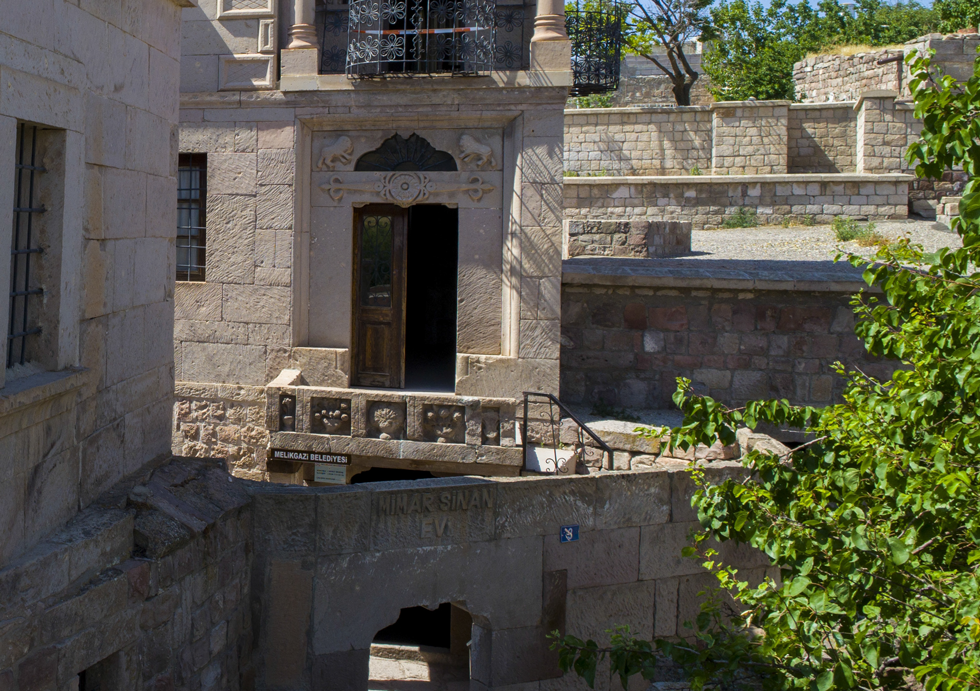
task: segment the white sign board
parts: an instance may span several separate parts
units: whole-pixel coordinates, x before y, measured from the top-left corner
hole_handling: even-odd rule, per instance
[[[317,482],[335,484],[346,484],[346,466],[340,465],[315,463],[314,481]]]

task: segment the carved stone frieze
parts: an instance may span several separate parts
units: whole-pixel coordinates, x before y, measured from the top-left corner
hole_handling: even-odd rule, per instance
[[[496,408],[482,408],[482,444],[496,446],[500,445],[500,411]]]
[[[320,189],[327,194],[335,201],[341,201],[347,191],[374,192],[384,200],[402,206],[407,206],[428,200],[433,193],[464,192],[474,201],[478,201],[485,195],[496,190],[495,186],[488,183],[479,175],[471,175],[465,183],[435,182],[427,174],[412,172],[395,172],[393,173],[379,173],[377,182],[357,182],[345,183],[341,175],[333,175],[328,182],[320,185]]]
[[[368,414],[369,436],[386,440],[403,439],[405,428],[406,412],[404,403],[376,402],[370,406]]]
[[[351,399],[321,398],[313,398],[311,402],[311,424],[312,432],[316,433],[336,435],[351,435]]]
[[[463,406],[441,405],[424,405],[423,410],[423,438],[427,441],[434,441],[438,443],[465,443],[465,410]]]
[[[479,168],[489,165],[492,168],[495,164],[492,148],[485,144],[480,143],[477,139],[468,134],[462,134],[459,140],[460,159],[469,164]]]
[[[279,417],[279,431],[295,431],[296,420],[295,416],[296,408],[296,396],[284,394],[280,396]]]
[[[353,149],[354,148],[352,140],[346,136],[340,136],[332,143],[323,147],[320,152],[319,158],[315,167],[316,170],[335,170],[337,164],[345,165],[349,165],[352,159]]]

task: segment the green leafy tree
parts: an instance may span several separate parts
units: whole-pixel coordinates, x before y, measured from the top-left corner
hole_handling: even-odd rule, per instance
[[[691,91],[700,75],[691,65],[685,52],[694,40],[706,32],[709,15],[707,9],[715,0],[634,0],[628,6],[629,15],[625,40],[627,51],[650,60],[670,79],[676,104],[682,106],[691,105]]]
[[[871,353],[903,362],[905,366],[881,382],[857,370],[847,372],[843,402],[817,410],[776,400],[753,402],[736,410],[692,393],[684,380],[674,398],[685,414],[684,424],[671,432],[671,445],[732,443],[738,426],[789,425],[807,430],[809,441],[785,454],[750,451],[743,460],[747,478],[710,485],[696,468],[692,470],[701,487],[693,498],[703,530],[688,549],[718,578],[719,588],[707,601],[693,626],[694,641],[638,641],[618,629],[609,648],[567,637],[560,647],[560,664],[593,680],[598,659],[608,655],[613,672],[623,681],[636,674],[652,679],[659,657],[667,654],[689,672],[694,688],[734,688],[747,672],[771,689],[915,689],[956,691],[980,688],[980,318],[980,59],[965,86],[930,71],[928,58],[915,58],[911,65],[916,117],[924,123],[921,139],[907,153],[919,176],[933,178],[959,164],[970,176],[954,226],[963,246],[927,254],[907,240],[880,250],[872,262],[851,255],[849,259],[879,293],[861,293],[853,299],[858,333]],[[782,576],[752,587],[712,549],[710,540],[745,542],[764,552]]]
[[[934,8],[938,16],[938,30],[945,33],[955,32],[960,29],[969,28],[977,28],[980,24],[980,0],[936,0]]]
[[[816,10],[804,0],[794,5],[785,0],[775,0],[768,6],[746,0],[732,0],[711,8],[711,20],[704,34],[710,40],[702,63],[711,80],[714,95],[720,100],[769,99],[794,99],[793,65],[807,55],[841,45],[865,44],[879,46],[905,42],[930,31],[935,24],[935,13],[913,1],[890,4],[881,0],[859,0],[854,9],[845,8],[838,0],[821,0]]]

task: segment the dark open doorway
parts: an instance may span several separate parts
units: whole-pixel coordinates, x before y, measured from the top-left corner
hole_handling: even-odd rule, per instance
[[[377,633],[371,647],[370,676],[369,689],[389,691],[427,690],[436,691],[463,691],[470,688],[469,651],[473,625],[472,617],[463,607],[448,603],[443,603],[432,611],[424,607],[403,608],[397,621]]]
[[[454,392],[455,380],[458,237],[458,210],[436,205],[418,205],[409,208],[407,248],[405,343],[405,387],[412,390]]]

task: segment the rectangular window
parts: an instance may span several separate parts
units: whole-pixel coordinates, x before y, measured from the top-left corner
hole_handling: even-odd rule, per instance
[[[38,283],[36,262],[32,273],[32,259],[43,251],[39,245],[40,215],[46,211],[39,201],[39,177],[47,171],[39,165],[38,142],[38,126],[19,122],[17,127],[15,189],[11,243],[11,274],[8,328],[7,368],[24,363],[28,358],[28,338],[40,333],[39,316],[40,296],[43,292]]]
[[[205,281],[206,233],[206,154],[187,154],[183,153],[179,155],[178,174],[178,223],[176,245],[177,281]]]

